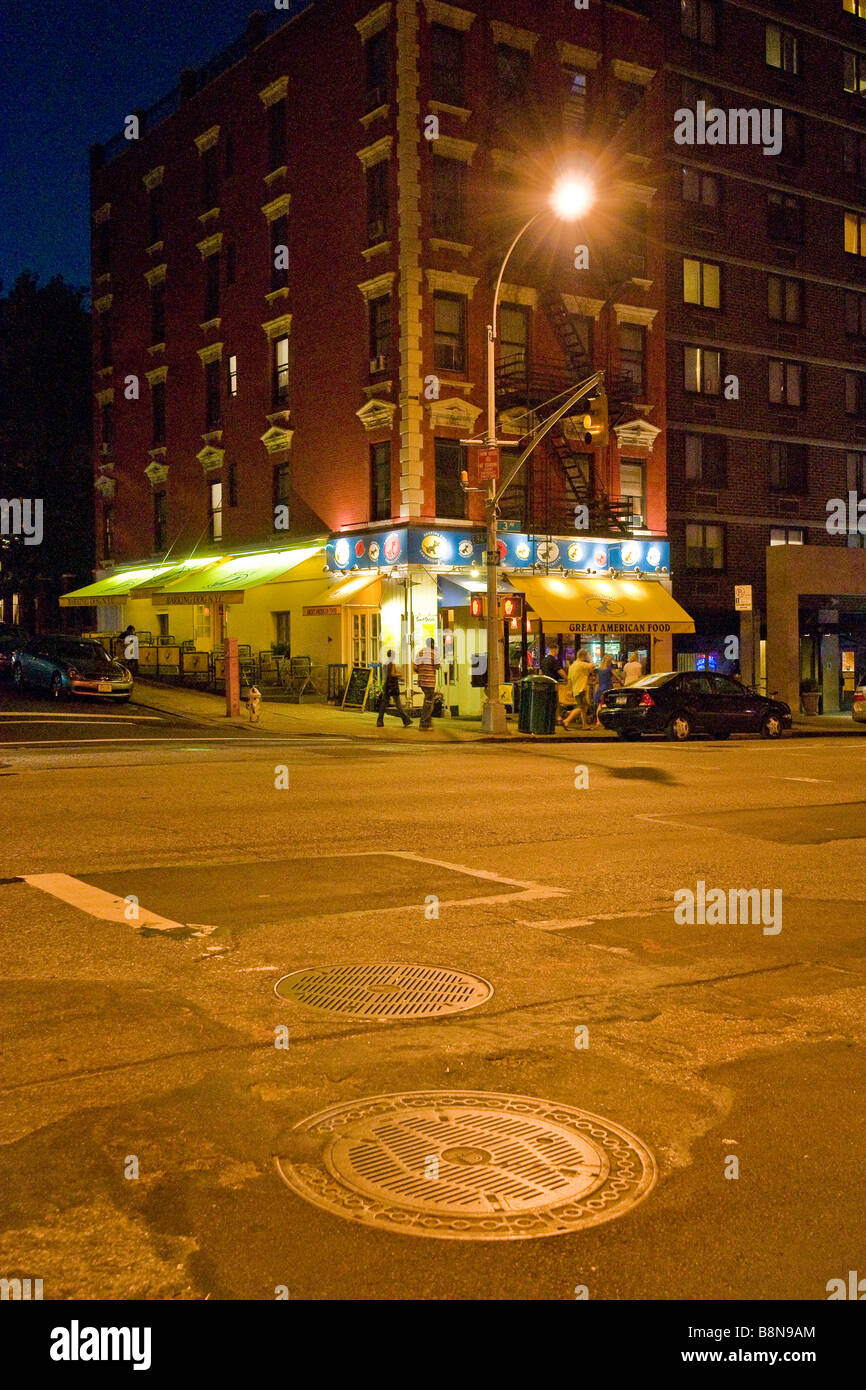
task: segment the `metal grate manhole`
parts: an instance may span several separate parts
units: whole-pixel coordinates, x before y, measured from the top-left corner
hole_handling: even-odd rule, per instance
[[[375,1018],[419,1018],[444,1015],[476,1007],[492,996],[494,990],[488,981],[476,976],[443,968],[420,965],[370,964],[305,969],[282,977],[274,987],[277,995],[312,1008],[328,1012]]]
[[[465,1091],[432,1091],[370,1097],[330,1107],[296,1124],[297,1154],[277,1156],[277,1168],[288,1187],[313,1204],[360,1223],[406,1234],[453,1239],[520,1239],[568,1233],[618,1217],[642,1200],[654,1186],[657,1172],[652,1154],[634,1135],[608,1120],[575,1108],[523,1096]],[[320,1145],[319,1163],[310,1161],[311,1153]]]

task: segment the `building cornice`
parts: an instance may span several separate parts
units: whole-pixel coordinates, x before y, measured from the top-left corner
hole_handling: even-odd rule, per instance
[[[626,323],[648,327],[652,325],[658,311],[654,308],[645,308],[623,303],[614,303],[613,307],[618,323]]]
[[[197,248],[200,252],[203,259],[207,259],[211,256],[220,252],[222,247],[223,233],[219,232],[213,234],[209,237],[197,243]]]
[[[265,107],[269,107],[286,98],[288,87],[288,76],[284,75],[274,81],[258,93],[260,99]]]
[[[194,142],[200,154],[204,154],[208,150],[212,148],[218,141],[220,132],[220,125],[214,125],[198,136],[194,138]]]
[[[261,210],[266,219],[270,223],[283,215],[287,215],[290,209],[292,195],[288,193],[284,193],[275,199],[264,205],[262,205]]]
[[[203,348],[197,350],[203,366],[222,359],[223,349],[223,342],[218,342],[210,344]]]
[[[147,191],[151,191],[162,184],[164,179],[165,166],[161,165],[154,168],[144,175],[142,180]]]
[[[618,80],[640,86],[649,86],[656,74],[656,70],[635,63],[613,58],[611,65],[614,74]]]
[[[431,142],[433,154],[455,160],[470,165],[478,148],[478,143],[459,138],[443,135],[439,135],[435,141]]]
[[[601,60],[601,54],[593,50],[560,40],[557,45],[560,61],[564,64],[583,70],[594,71],[598,66]]]
[[[363,42],[367,41],[390,24],[393,7],[392,3],[384,3],[368,13],[365,17],[355,23],[355,27]]]
[[[161,383],[165,383],[168,369],[168,365],[162,365],[145,373],[146,378],[151,386]]]
[[[372,144],[358,151],[357,156],[365,170],[384,160],[391,158],[393,146],[393,135],[382,137]]]
[[[271,342],[276,339],[290,334],[291,330],[292,314],[286,314],[272,320],[262,323],[261,327]]]
[[[464,32],[468,31],[476,17],[475,13],[453,5],[445,3],[441,0],[424,0],[428,20],[430,24],[437,24]]]
[[[359,283],[357,287],[367,302],[391,293],[396,275],[396,271],[390,271]]]
[[[490,24],[495,44],[523,50],[532,54],[539,39],[539,34],[496,20],[491,20]]]
[[[152,287],[165,282],[167,271],[167,263],[163,263],[152,268],[143,274],[147,283]]]
[[[434,292],[439,291],[459,294],[471,299],[479,278],[452,271],[445,271],[434,269],[427,269],[425,273],[430,289]]]

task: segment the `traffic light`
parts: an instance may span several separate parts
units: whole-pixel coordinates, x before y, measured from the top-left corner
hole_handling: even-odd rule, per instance
[[[601,392],[587,401],[587,409],[578,417],[584,444],[588,446],[607,446],[609,435],[608,402],[605,392]]]
[[[513,621],[518,620],[522,617],[523,609],[523,594],[512,595],[499,593],[497,597],[497,617]],[[486,596],[481,594],[471,595],[470,610],[472,618],[487,619],[487,605]]]
[[[476,619],[486,617],[485,613],[486,605],[481,595],[472,595],[470,605],[471,616]]]

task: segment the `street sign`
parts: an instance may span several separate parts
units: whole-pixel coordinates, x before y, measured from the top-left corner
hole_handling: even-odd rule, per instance
[[[479,480],[488,479],[497,480],[499,476],[500,458],[500,451],[498,447],[480,448],[478,452],[478,464],[477,475]]]
[[[736,585],[734,593],[735,607],[735,611],[742,612],[752,612],[752,585]]]
[[[497,530],[508,532],[520,532],[522,523],[518,520],[509,520],[497,519]]]

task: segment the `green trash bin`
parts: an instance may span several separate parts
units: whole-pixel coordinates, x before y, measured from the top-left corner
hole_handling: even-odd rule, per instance
[[[529,731],[535,735],[555,735],[558,704],[558,684],[556,680],[543,675],[528,678],[532,680],[529,716]]]
[[[535,677],[527,675],[519,684],[518,725],[518,732],[527,733],[531,732],[530,715],[532,692],[532,683]]]

